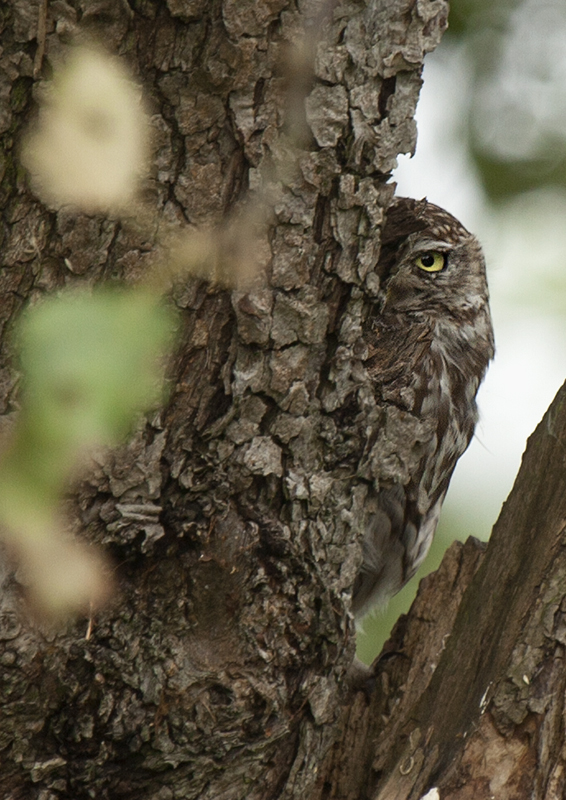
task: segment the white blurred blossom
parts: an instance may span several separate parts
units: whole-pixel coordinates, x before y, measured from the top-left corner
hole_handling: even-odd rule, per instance
[[[141,97],[141,91],[118,60],[92,48],[78,47],[72,50],[63,67],[56,72],[40,108],[38,122],[25,139],[22,160],[31,175],[33,188],[45,202],[56,207],[71,205],[86,211],[122,211],[133,198],[148,161],[149,128]]]

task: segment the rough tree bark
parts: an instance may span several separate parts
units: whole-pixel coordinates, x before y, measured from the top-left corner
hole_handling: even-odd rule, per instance
[[[88,798],[416,798],[436,784],[444,797],[531,797],[561,796],[563,732],[561,533],[563,522],[562,454],[565,420],[559,400],[535,438],[516,499],[507,505],[487,557],[476,542],[452,548],[437,575],[426,581],[409,617],[400,621],[377,670],[377,688],[371,696],[349,690],[345,676],[354,654],[354,630],[348,611],[351,587],[359,564],[366,486],[373,472],[357,470],[364,438],[379,430],[363,365],[363,324],[377,290],[374,268],[379,250],[379,226],[394,189],[387,182],[396,157],[415,146],[414,114],[424,54],[436,46],[447,20],[444,0],[349,0],[328,6],[305,108],[312,138],[297,154],[296,168],[274,179],[273,163],[289,161],[282,117],[287,91],[282,52],[320,12],[321,2],[295,4],[284,0],[51,1],[9,0],[0,10],[1,245],[0,316],[4,332],[27,300],[64,285],[137,280],[152,257],[152,237],[129,222],[46,210],[27,188],[17,162],[17,138],[32,109],[33,80],[77,30],[92,30],[133,66],[152,102],[156,160],[149,192],[157,209],[172,223],[216,224],[252,190],[268,185],[274,212],[261,250],[267,277],[264,287],[234,293],[190,279],[176,289],[173,299],[182,311],[183,332],[172,374],[173,393],[167,406],[76,490],[74,517],[80,535],[107,549],[115,559],[117,591],[110,606],[97,615],[89,639],[84,620],[51,634],[26,619],[14,575],[4,570],[0,616],[0,798]],[[2,412],[8,420],[15,409],[15,380],[4,341],[0,377]],[[403,456],[382,442],[381,460],[394,475]],[[45,43],[40,19],[46,8]]]

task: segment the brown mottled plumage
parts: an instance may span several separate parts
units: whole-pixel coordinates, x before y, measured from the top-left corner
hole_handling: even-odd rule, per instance
[[[365,366],[373,380],[376,404],[387,422],[374,441],[366,444],[366,458],[379,459],[378,492],[369,495],[370,510],[363,545],[363,564],[354,586],[353,608],[360,617],[373,605],[388,600],[413,575],[429,550],[454,467],[472,438],[477,419],[476,394],[494,350],[484,259],[478,241],[452,216],[432,203],[401,198],[390,208],[382,238],[382,249],[378,267],[382,290],[379,312],[371,315],[366,332],[368,355]],[[396,436],[400,452],[409,445],[409,455],[402,456],[401,480],[387,480],[387,452],[394,458]]]

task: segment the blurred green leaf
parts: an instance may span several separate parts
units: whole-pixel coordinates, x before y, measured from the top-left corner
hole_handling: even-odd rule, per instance
[[[18,433],[18,448],[36,482],[57,485],[66,477],[76,458],[91,447],[116,443],[127,434],[137,414],[158,402],[162,391],[162,359],[171,340],[174,327],[172,313],[147,293],[106,290],[91,294],[71,292],[47,299],[22,317],[16,336],[16,342],[24,375],[23,404]]]

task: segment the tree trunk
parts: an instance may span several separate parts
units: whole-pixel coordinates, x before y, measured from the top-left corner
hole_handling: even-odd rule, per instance
[[[267,279],[249,291],[229,291],[189,278],[173,292],[182,316],[182,336],[171,372],[172,391],[168,405],[76,488],[73,505],[77,534],[105,548],[114,558],[116,590],[112,602],[91,621],[76,620],[57,632],[28,619],[14,574],[5,568],[0,618],[2,710],[0,720],[1,798],[89,798],[416,798],[436,784],[446,797],[551,797],[562,787],[562,695],[550,695],[561,679],[561,562],[563,417],[558,399],[533,441],[515,500],[508,503],[486,556],[474,541],[452,547],[438,573],[425,582],[408,618],[401,620],[376,671],[378,684],[371,696],[350,690],[346,678],[356,643],[348,604],[360,557],[367,479],[356,472],[365,440],[381,423],[362,400],[372,392],[361,360],[364,322],[378,289],[373,269],[379,252],[379,227],[394,188],[387,182],[397,155],[415,146],[414,114],[424,53],[435,47],[447,22],[444,0],[289,4],[288,0],[173,0],[150,2],[9,0],[0,11],[0,116],[3,229],[0,317],[4,331],[26,301],[65,285],[139,279],[156,243],[134,222],[47,210],[28,190],[17,162],[18,134],[32,110],[33,76],[48,68],[72,33],[91,31],[130,63],[150,96],[156,161],[149,191],[158,213],[171,224],[218,224],[252,192],[266,193],[273,209],[261,252]],[[315,24],[320,33],[312,82],[304,77],[309,138],[300,148],[282,126],[290,93],[285,48]],[[8,422],[16,405],[9,346],[2,342],[2,412]]]

